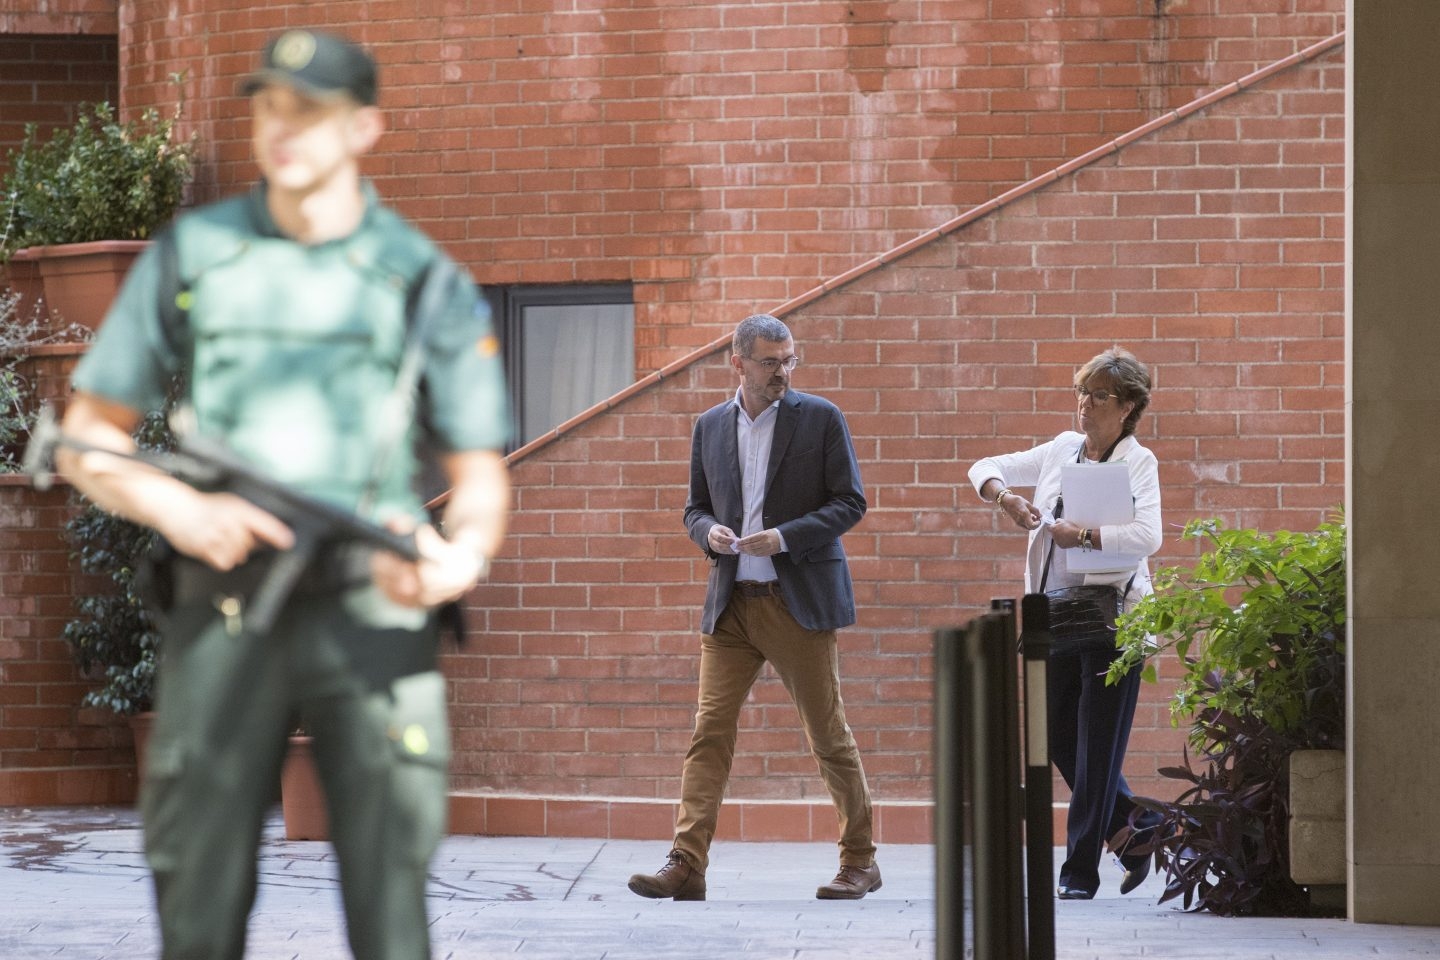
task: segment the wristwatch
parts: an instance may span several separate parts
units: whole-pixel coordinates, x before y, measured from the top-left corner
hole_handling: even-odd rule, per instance
[[[1081,533],[1080,544],[1083,550],[1090,551],[1094,549],[1094,544],[1092,536],[1093,532],[1091,528],[1084,528]]]

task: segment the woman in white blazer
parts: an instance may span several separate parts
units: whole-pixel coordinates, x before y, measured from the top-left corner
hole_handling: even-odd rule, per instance
[[[1089,584],[1113,584],[1119,592],[1121,610],[1152,590],[1147,559],[1163,542],[1157,459],[1132,434],[1149,401],[1151,381],[1147,368],[1128,351],[1114,346],[1085,363],[1074,375],[1079,432],[1069,431],[1028,450],[981,459],[969,469],[969,480],[981,498],[996,505],[1005,523],[1028,531],[1025,593]],[[1047,672],[1050,754],[1072,792],[1067,823],[1067,857],[1060,870],[1057,896],[1062,899],[1092,899],[1100,886],[1099,864],[1104,844],[1127,824],[1135,805],[1121,771],[1139,689],[1140,670],[1133,671],[1112,687],[1105,683],[1105,674],[1117,651],[1111,649],[1052,652]],[[1088,526],[1083,516],[1070,517],[1059,508],[1062,468],[1070,462],[1125,462],[1135,507],[1132,521]],[[1121,893],[1131,892],[1148,874],[1150,857],[1121,852]],[[1100,553],[1085,565],[1091,572],[1071,571],[1066,552]],[[1135,825],[1147,828],[1159,818],[1143,813]],[[1032,488],[1029,500],[1015,488]],[[1115,555],[1116,563],[1105,564],[1104,554]]]

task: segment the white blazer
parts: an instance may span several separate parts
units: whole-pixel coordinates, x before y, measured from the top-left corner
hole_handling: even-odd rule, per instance
[[[1135,503],[1135,518],[1130,523],[1098,526],[1103,550],[1141,556],[1135,569],[1135,580],[1129,597],[1130,601],[1152,592],[1147,558],[1158,550],[1163,541],[1158,461],[1133,435],[1122,438],[1111,455],[1111,461],[1125,461],[1129,467],[1131,490]],[[986,481],[994,479],[1011,488],[1034,487],[1031,502],[1044,511],[1052,511],[1061,493],[1061,467],[1075,461],[1086,436],[1069,430],[1054,439],[1025,451],[984,458],[972,466],[967,475],[978,496]],[[1033,593],[1039,586],[1046,552],[1052,539],[1043,526],[1029,532],[1024,591]],[[1085,583],[1112,583],[1123,588],[1131,572],[1114,572],[1085,574]]]

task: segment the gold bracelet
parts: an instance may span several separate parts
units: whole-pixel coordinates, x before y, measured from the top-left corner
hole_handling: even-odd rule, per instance
[[[992,502],[998,509],[1002,509],[1002,502],[1004,497],[1012,493],[1008,487],[1003,487],[995,497]]]

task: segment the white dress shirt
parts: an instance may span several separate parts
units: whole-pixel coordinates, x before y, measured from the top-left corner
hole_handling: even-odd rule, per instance
[[[754,419],[749,416],[744,406],[742,393],[738,388],[734,403],[738,409],[736,420],[737,442],[742,488],[743,517],[742,528],[736,535],[741,538],[764,530],[763,513],[766,477],[780,401],[773,402]],[[777,576],[770,557],[751,556],[740,552],[737,579],[744,581],[773,581]],[[782,536],[781,547],[785,549]]]

